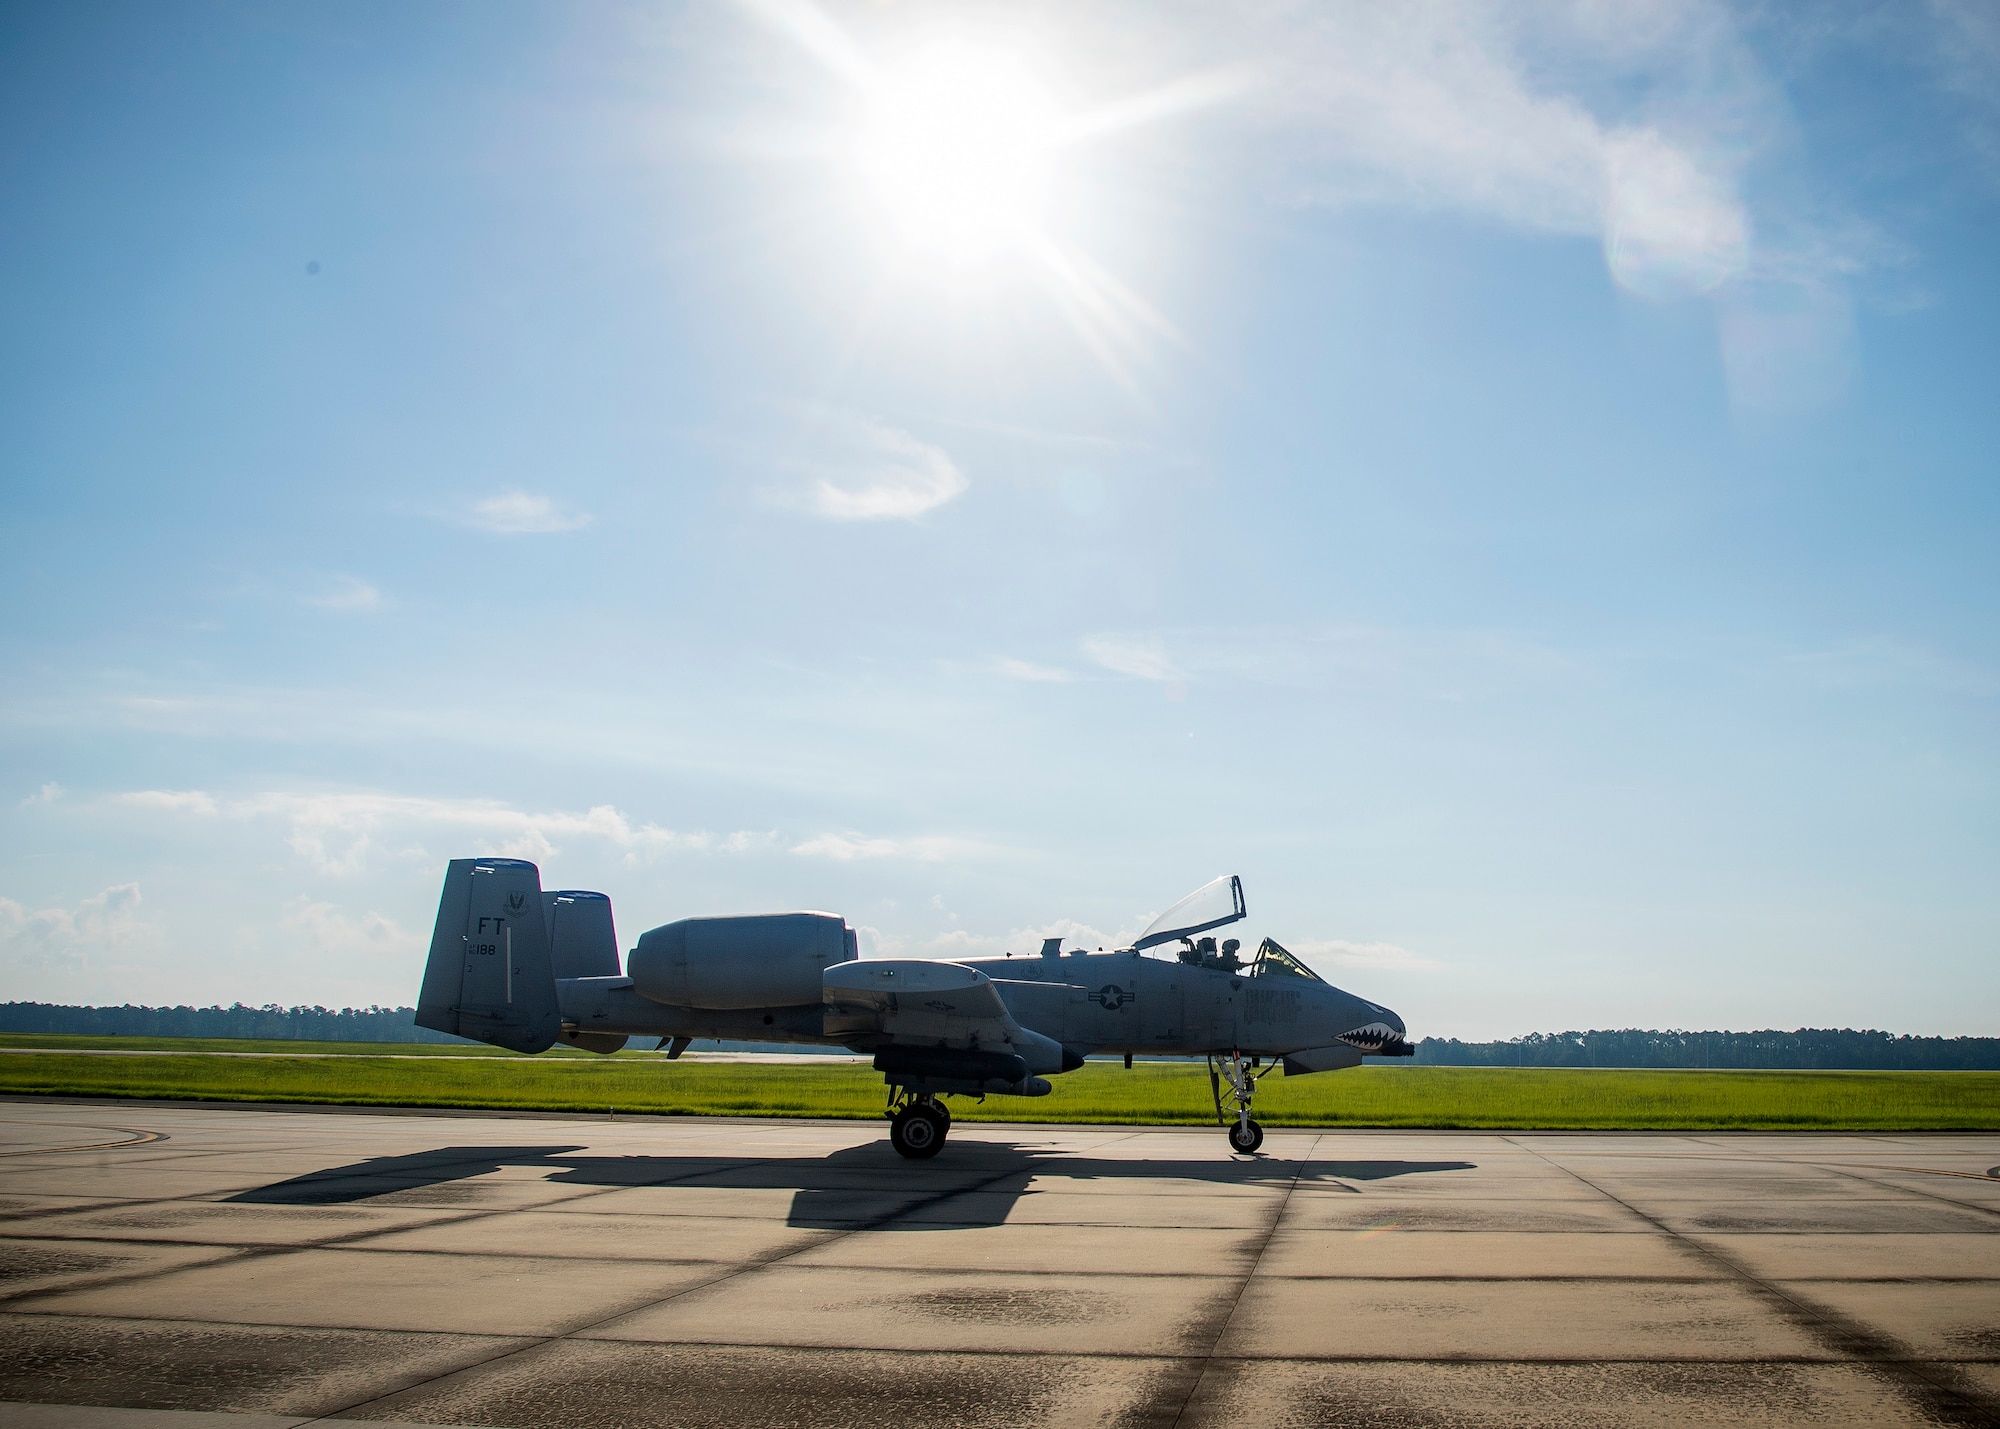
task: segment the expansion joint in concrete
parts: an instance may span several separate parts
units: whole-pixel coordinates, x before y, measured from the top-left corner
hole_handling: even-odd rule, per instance
[[[1968,1378],[1943,1363],[1923,1359],[1908,1346],[1826,1306],[1807,1301],[1759,1275],[1735,1257],[1713,1245],[1685,1234],[1554,1158],[1509,1136],[1507,1140],[1605,1198],[1695,1255],[1724,1271],[1760,1300],[1838,1356],[1883,1374],[1934,1423],[1970,1428],[2000,1426],[2000,1410]]]

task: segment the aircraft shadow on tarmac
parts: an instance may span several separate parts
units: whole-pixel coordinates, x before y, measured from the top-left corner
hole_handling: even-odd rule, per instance
[[[514,1168],[543,1169],[548,1183],[603,1188],[791,1189],[795,1194],[786,1223],[799,1228],[924,1230],[1003,1223],[1037,1176],[1048,1180],[1181,1181],[1197,1196],[1201,1187],[1297,1183],[1329,1190],[1355,1190],[1347,1183],[1477,1168],[1466,1161],[1336,1161],[1300,1163],[1279,1157],[1215,1159],[1110,1159],[1024,1147],[1011,1142],[965,1140],[954,1142],[934,1161],[911,1163],[880,1141],[817,1157],[662,1155],[579,1155],[585,1148],[572,1145],[450,1147],[329,1168],[227,1197],[234,1203],[306,1206],[350,1205],[407,1192],[421,1193]]]

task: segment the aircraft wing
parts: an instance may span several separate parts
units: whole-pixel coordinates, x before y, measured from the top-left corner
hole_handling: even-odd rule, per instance
[[[1011,1014],[991,979],[976,969],[948,962],[900,959],[864,959],[835,964],[823,970],[824,1032],[856,1044],[917,1046],[942,1049],[1010,1053],[1023,1057],[1031,1071],[1060,1071],[1066,1066],[1064,1051],[1058,1042],[1021,1025]]]

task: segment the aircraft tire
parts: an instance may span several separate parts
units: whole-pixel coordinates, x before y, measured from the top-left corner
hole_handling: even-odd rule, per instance
[[[892,1144],[898,1153],[908,1159],[927,1159],[936,1155],[943,1148],[948,1129],[947,1121],[930,1108],[922,1105],[912,1105],[897,1113],[891,1121],[890,1133]]]
[[[1263,1127],[1253,1119],[1244,1124],[1234,1124],[1229,1127],[1227,1134],[1232,1150],[1244,1154],[1254,1154],[1261,1146],[1264,1136]]]

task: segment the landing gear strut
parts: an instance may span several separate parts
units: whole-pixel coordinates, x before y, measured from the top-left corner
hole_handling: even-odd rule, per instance
[[[896,1151],[908,1159],[926,1159],[935,1156],[945,1143],[951,1120],[948,1110],[936,1098],[926,1095],[909,1097],[891,1115],[890,1139]]]
[[[1243,1154],[1253,1154],[1260,1148],[1264,1135],[1263,1128],[1251,1116],[1252,1103],[1258,1082],[1274,1068],[1267,1068],[1260,1072],[1245,1064],[1240,1052],[1232,1052],[1226,1058],[1210,1056],[1209,1066],[1218,1122],[1227,1126],[1228,1139],[1233,1150]],[[1230,1088],[1227,1098],[1228,1110],[1224,1109],[1225,1098],[1221,1086],[1225,1078]]]

